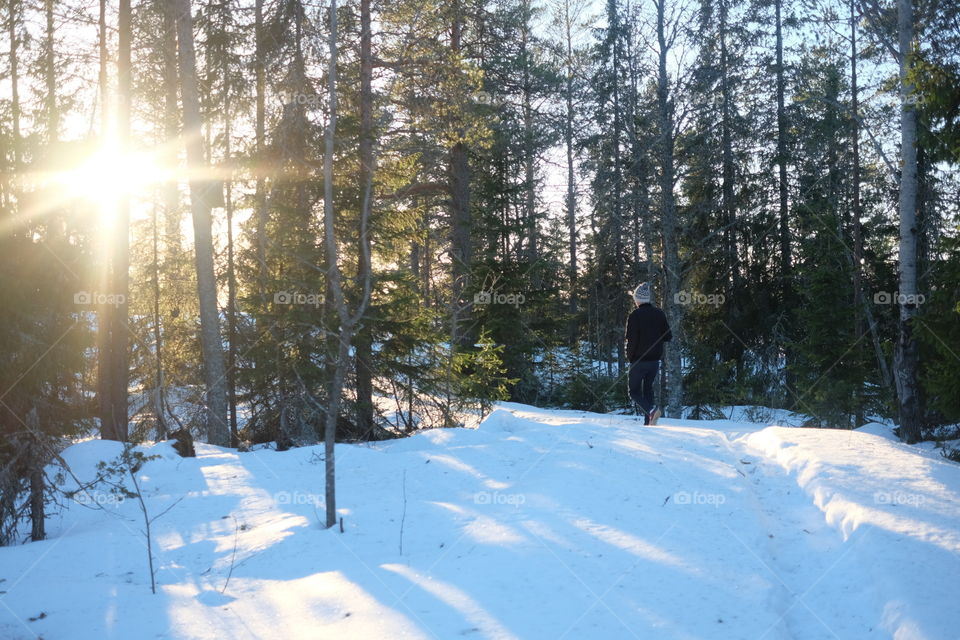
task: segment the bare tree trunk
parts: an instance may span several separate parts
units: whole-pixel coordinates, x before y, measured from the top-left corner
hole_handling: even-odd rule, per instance
[[[470,171],[466,143],[459,139],[449,150],[448,163],[450,198],[452,277],[452,302],[451,347],[456,348],[467,342],[469,337],[460,331],[461,324],[467,324],[469,312],[469,308],[462,296],[469,287],[470,269],[472,261],[472,224],[470,206]],[[454,0],[454,16],[451,32],[450,49],[455,56],[460,55],[461,43],[462,21],[460,0]]]
[[[159,248],[159,233],[158,208],[155,204],[152,211],[152,270],[153,316],[153,330],[155,345],[155,385],[154,412],[157,423],[157,439],[165,439],[170,431],[167,427],[164,406],[163,351],[163,340],[160,307],[161,290],[160,285]]]
[[[638,106],[639,100],[639,83],[638,54],[634,46],[635,10],[628,1],[626,11],[628,22],[626,32],[626,58],[629,71],[629,83],[627,92],[626,129],[630,151],[628,167],[632,182],[630,193],[631,227],[633,263],[629,278],[632,284],[644,279],[641,267],[648,256],[650,248],[647,244],[645,231],[648,225],[649,211],[646,198],[647,180],[647,155],[645,150],[641,148],[638,118],[642,117]]]
[[[902,437],[909,443],[915,443],[921,439],[920,408],[918,386],[918,347],[913,324],[916,315],[918,230],[916,221],[917,213],[917,116],[914,100],[914,88],[909,78],[913,52],[913,0],[898,0],[898,17],[901,111],[901,175],[899,201],[900,228],[899,279],[900,313],[899,318],[899,333],[896,352],[896,381]]]
[[[114,432],[114,421],[112,415],[114,404],[111,398],[114,387],[110,379],[113,371],[112,362],[112,342],[110,338],[113,311],[108,304],[98,306],[97,340],[98,350],[97,369],[98,367],[97,386],[98,411],[101,427],[101,438],[106,439],[120,439]],[[101,130],[101,136],[106,137],[110,125],[108,115],[109,90],[108,85],[108,63],[106,12],[106,0],[100,0],[99,9],[99,90]],[[110,261],[109,254],[105,259],[99,282],[100,287],[105,291],[110,288]]]
[[[98,399],[102,438],[123,441],[127,439],[127,396],[128,366],[127,353],[128,335],[126,326],[128,278],[129,224],[127,198],[105,206],[116,207],[105,217],[110,225],[103,235],[107,243],[100,285],[104,290],[124,302],[117,304],[102,304],[98,310]],[[114,109],[107,108],[111,102],[107,76],[108,62],[106,14],[106,1],[101,0],[99,22],[99,72],[101,111],[101,138],[105,140],[111,135],[111,127],[115,124],[121,150],[125,150],[129,135],[130,56],[130,1],[121,2],[119,14],[118,84]],[[48,15],[48,25],[53,27],[52,10]],[[55,81],[52,69],[48,73],[48,82]],[[111,112],[115,114],[116,124],[110,121]],[[49,65],[54,63],[50,52]]]
[[[180,132],[178,88],[179,82],[177,64],[176,10],[173,4],[165,0],[157,0],[161,4],[163,15],[163,79],[165,136],[168,148],[163,160],[169,166],[174,166],[177,161],[177,146],[175,142]],[[170,245],[176,240],[179,246],[179,193],[175,181],[170,181],[164,185],[165,241]],[[170,246],[166,248],[170,252]]]
[[[614,183],[612,227],[613,242],[614,278],[615,286],[608,296],[607,304],[612,304],[614,308],[610,320],[610,341],[604,344],[615,344],[617,360],[617,375],[623,374],[627,363],[622,332],[626,322],[626,299],[622,291],[624,280],[623,239],[623,172],[620,149],[620,145],[623,129],[623,120],[621,110],[620,81],[622,60],[619,42],[621,27],[619,23],[619,8],[614,4],[612,17],[616,22],[608,28],[614,34],[611,48],[613,67],[613,140],[612,149],[614,165]]]
[[[722,208],[728,272],[728,299],[733,299],[732,292],[740,290],[740,268],[737,251],[736,216],[736,209],[734,201],[734,164],[732,146],[732,136],[731,93],[729,83],[729,58],[727,42],[727,19],[728,7],[727,0],[719,0],[720,71],[722,102],[721,131],[722,147]]]
[[[231,446],[239,447],[236,386],[237,336],[237,304],[236,300],[237,284],[235,269],[233,225],[234,208],[232,194],[232,177],[225,180],[225,200],[227,231],[227,244],[228,298],[227,305],[228,347],[226,368],[230,434]],[[229,73],[230,71],[226,56],[224,56],[222,72],[224,97],[224,162],[228,171],[232,172],[232,147],[231,143],[232,129],[231,97]]]
[[[118,301],[113,314],[111,332],[113,374],[110,379],[114,387],[112,398],[116,432],[124,442],[128,435],[129,331],[128,322],[129,269],[129,196],[123,195],[117,204],[115,215],[113,245],[113,286],[111,292],[116,295]],[[132,30],[131,0],[119,0],[118,67],[117,103],[115,108],[119,153],[128,153],[131,123],[131,112],[130,107],[132,92],[131,69],[131,50]]]
[[[181,96],[192,209],[201,329],[201,343],[206,391],[207,429],[208,443],[220,446],[229,446],[230,440],[227,413],[224,357],[220,333],[217,303],[217,288],[215,275],[209,197],[207,192],[211,185],[201,177],[205,166],[202,142],[202,124],[199,106],[192,19],[190,0],[172,0],[177,12],[178,54],[180,69]]]
[[[859,341],[864,331],[863,324],[861,271],[862,267],[861,196],[861,181],[859,139],[860,134],[858,82],[857,17],[856,8],[856,0],[849,0],[851,52],[850,58],[851,70],[851,95],[852,181],[852,211],[853,261],[853,300],[855,319],[855,335]],[[856,388],[854,402],[856,408],[855,427],[859,427],[864,422],[863,401],[863,384]]]
[[[573,129],[574,123],[573,88],[574,68],[572,30],[573,19],[570,13],[570,0],[564,0],[563,11],[563,26],[565,37],[565,87],[564,91],[565,107],[564,140],[566,155],[567,182],[566,205],[566,213],[569,241],[569,285],[570,289],[569,312],[571,316],[569,341],[574,344],[577,338],[577,325],[576,316],[578,312],[577,288],[578,284],[575,171],[574,160]]]
[[[538,228],[536,214],[535,171],[532,93],[533,89],[530,73],[528,49],[531,27],[531,9],[529,0],[524,0],[522,4],[521,51],[523,62],[521,87],[523,124],[524,172],[524,212],[527,241],[526,259],[531,266],[538,260],[539,251]],[[534,286],[538,286],[539,272],[535,269],[531,272]]]
[[[782,0],[775,0],[775,56],[776,88],[777,148],[779,211],[780,230],[781,276],[783,284],[784,303],[789,307],[792,299],[792,275],[790,231],[789,226],[786,137],[785,96],[785,82],[783,58],[782,11]]]
[[[16,29],[17,21],[17,10],[21,2],[17,0],[9,0],[8,4],[9,10],[8,21],[9,55],[11,90],[11,104],[13,167],[15,173],[19,171],[21,160],[21,130],[20,126],[21,112],[19,93],[18,44]]]
[[[32,541],[45,540],[45,484],[44,467],[47,454],[40,439],[42,437],[36,408],[31,408],[26,417],[26,422],[29,433],[27,437],[32,450],[29,456],[29,474],[31,537]]]
[[[372,208],[372,189],[373,177],[376,170],[374,151],[372,71],[373,65],[371,18],[371,0],[360,0],[361,37],[360,42],[360,138],[359,142],[361,206],[368,214]],[[369,327],[359,326],[357,332],[355,346],[355,362],[357,405],[357,425],[361,432],[370,434],[374,425],[372,354],[372,336]],[[371,276],[369,237],[362,234],[358,242],[367,247],[367,251],[361,251],[358,263],[358,278],[361,282]]]
[[[166,418],[163,343],[164,338],[162,330],[160,273],[159,264],[159,237],[162,229],[165,247],[168,257],[180,249],[179,191],[175,182],[171,181],[162,187],[164,220],[162,226],[154,214],[154,309],[154,333],[156,357],[156,372],[157,396],[155,400],[159,432],[165,437],[169,431]],[[176,11],[172,4],[164,0],[159,0],[162,13],[163,44],[162,51],[164,108],[164,133],[168,145],[163,159],[170,167],[177,162],[176,140],[179,134],[178,91]]]
[[[265,54],[263,15],[263,0],[255,0],[255,62],[256,88],[256,121],[255,125],[256,147],[256,190],[255,194],[256,208],[256,253],[258,264],[258,288],[262,306],[267,304],[267,268],[266,255],[268,211],[265,178],[263,174],[265,159]]]
[[[677,240],[677,224],[675,200],[673,191],[675,178],[674,158],[673,107],[669,98],[667,59],[670,44],[667,40],[665,18],[666,0],[655,0],[657,12],[658,68],[657,98],[659,122],[659,158],[661,167],[660,180],[665,286],[663,305],[675,339],[667,348],[665,359],[665,370],[667,387],[666,412],[667,417],[680,417],[683,394],[681,353],[683,341],[683,308],[678,302],[681,280],[680,264]]]
[[[342,321],[346,313],[346,305],[342,290],[334,223],[333,192],[333,173],[334,147],[337,119],[337,95],[336,78],[338,53],[337,42],[337,9],[336,0],[331,0],[329,9],[330,31],[329,39],[328,88],[329,118],[325,138],[324,167],[324,226],[328,265],[328,286],[333,294],[336,307]],[[325,448],[325,489],[326,527],[330,528],[336,524],[336,493],[335,452],[336,430],[349,346],[348,335],[343,335],[350,329],[341,321],[338,357],[331,383],[331,390],[325,420],[324,442]]]
[[[55,0],[44,0],[46,26],[45,37],[44,66],[46,89],[45,105],[47,120],[47,128],[48,142],[57,141],[60,121],[56,98],[57,90],[54,35],[55,31],[54,14],[53,9]]]
[[[333,175],[334,147],[338,114],[337,77],[338,50],[337,41],[337,11],[336,0],[331,0],[328,72],[328,97],[329,117],[325,137],[324,164],[324,236],[328,267],[328,287],[332,295],[340,324],[337,360],[331,382],[330,397],[326,415],[324,436],[326,483],[326,524],[328,528],[336,524],[335,453],[336,428],[344,383],[349,362],[349,352],[355,327],[366,311],[370,299],[371,279],[369,269],[363,279],[361,296],[353,315],[349,311],[342,285],[342,275],[340,270],[335,225],[333,193]],[[370,203],[372,196],[372,174],[363,188],[364,193],[360,216],[361,260],[370,261],[368,234]]]

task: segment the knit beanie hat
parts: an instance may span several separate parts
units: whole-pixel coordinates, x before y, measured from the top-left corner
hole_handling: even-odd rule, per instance
[[[637,286],[633,293],[634,302],[638,305],[652,302],[652,288],[649,282],[643,282]]]

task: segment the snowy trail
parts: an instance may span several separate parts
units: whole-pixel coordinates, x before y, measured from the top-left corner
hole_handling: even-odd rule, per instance
[[[366,446],[338,446],[339,501],[346,533],[322,530],[317,523],[323,510],[321,448],[241,453],[200,445],[198,460],[179,460],[164,443],[149,451],[164,456],[145,466],[142,486],[154,513],[181,501],[155,523],[158,595],[151,595],[135,504],[107,505],[126,520],[75,506],[50,526],[51,540],[0,550],[0,638],[456,638],[952,638],[960,625],[953,599],[960,577],[960,466],[868,433],[782,428],[723,421],[664,420],[648,429],[631,418],[503,404],[476,430],[435,430],[402,440]],[[117,453],[113,443],[87,442],[65,452],[76,471],[92,475],[94,463]]]

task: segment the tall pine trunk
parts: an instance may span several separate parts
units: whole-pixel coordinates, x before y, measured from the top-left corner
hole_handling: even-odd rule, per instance
[[[112,315],[115,310],[110,305],[102,304],[97,307],[97,388],[98,416],[101,424],[101,439],[123,440],[116,432],[113,416],[114,404],[112,398],[114,387],[111,378],[113,372],[112,343],[110,334],[113,323]],[[106,138],[109,130],[109,97],[107,31],[106,16],[107,4],[106,0],[99,0],[99,79],[100,125],[101,137]],[[111,262],[109,250],[112,245],[108,240],[107,250],[98,284],[104,292],[111,288]],[[101,237],[108,238],[108,233]]]
[[[623,215],[623,171],[620,146],[623,129],[623,119],[621,111],[620,81],[622,64],[620,46],[620,34],[621,30],[618,4],[614,2],[609,12],[614,20],[610,27],[612,43],[613,83],[612,91],[613,107],[613,134],[612,147],[614,169],[613,222],[612,230],[614,270],[614,285],[605,302],[614,306],[609,325],[610,339],[604,344],[615,344],[617,355],[617,376],[622,375],[627,364],[622,330],[626,323],[626,298],[624,294],[625,276],[624,270]]]
[[[30,502],[31,541],[45,540],[45,496],[46,488],[44,468],[48,455],[41,440],[43,437],[40,426],[37,409],[33,407],[27,413],[25,422],[29,432],[28,439],[29,443],[28,470]]]
[[[663,242],[663,258],[665,281],[663,306],[672,329],[674,338],[667,348],[665,356],[665,381],[667,385],[666,412],[667,417],[680,417],[683,391],[681,350],[682,342],[683,307],[678,303],[681,284],[681,270],[678,247],[677,232],[678,227],[675,200],[673,191],[675,178],[674,155],[673,113],[668,84],[667,59],[669,47],[666,32],[666,0],[657,0],[658,79],[657,84],[657,100],[659,127],[658,153],[660,165],[661,215]]]
[[[860,340],[864,332],[863,324],[861,268],[862,264],[861,195],[860,151],[859,142],[860,137],[858,71],[857,24],[856,0],[849,0],[851,53],[850,58],[851,124],[852,186],[852,229],[853,251],[853,300],[855,337]],[[863,391],[862,383],[855,389],[854,404],[856,411],[854,428],[858,427],[864,422]]]
[[[234,209],[231,177],[225,181],[224,190],[227,230],[227,270],[228,298],[227,303],[228,345],[226,369],[229,418],[231,446],[239,446],[236,381],[237,341],[237,283],[235,267],[233,224]],[[227,170],[232,174],[232,147],[231,143],[232,127],[230,72],[227,56],[224,56],[222,71],[224,98],[224,160]]]
[[[570,317],[569,340],[572,346],[575,345],[578,335],[578,325],[576,317],[578,312],[578,286],[576,200],[575,167],[574,162],[574,138],[573,131],[575,114],[573,103],[573,86],[574,70],[572,25],[572,18],[570,14],[570,0],[564,0],[563,11],[563,22],[565,51],[566,57],[564,65],[565,78],[564,89],[565,112],[564,117],[564,142],[566,154],[567,185],[565,202],[569,257],[568,273],[569,285],[569,309]]]
[[[895,378],[898,396],[901,436],[909,443],[915,443],[921,439],[920,408],[918,388],[918,346],[913,324],[917,311],[915,302],[918,291],[917,256],[918,239],[917,216],[918,177],[917,172],[917,114],[914,102],[914,88],[909,77],[913,53],[913,0],[898,0],[898,20],[901,114],[901,174],[899,200],[900,230],[899,274],[899,333],[896,351]]]
[[[327,79],[328,83],[328,121],[325,137],[325,145],[323,165],[324,185],[324,223],[325,243],[328,265],[328,289],[333,295],[335,307],[340,318],[339,345],[331,382],[330,394],[325,419],[324,439],[325,453],[325,492],[326,526],[330,528],[336,524],[336,498],[335,445],[337,424],[349,353],[350,327],[346,320],[346,305],[341,283],[341,274],[338,262],[339,257],[335,231],[333,192],[333,173],[334,147],[338,114],[337,95],[337,63],[338,59],[337,36],[337,9],[336,0],[331,0],[329,11],[330,15],[329,54]]]
[[[171,0],[176,10],[182,108],[192,211],[201,330],[201,343],[206,394],[207,424],[207,437],[210,444],[229,447],[230,437],[227,416],[225,365],[219,322],[211,224],[211,211],[209,195],[210,183],[204,179],[203,174],[206,165],[202,141],[202,123],[199,105],[192,18],[190,0]]]
[[[265,96],[266,90],[265,67],[265,57],[263,0],[255,0],[255,57],[254,62],[256,91],[255,106],[256,189],[255,193],[256,211],[256,232],[257,286],[261,304],[265,307],[267,303],[267,268],[266,255],[268,214],[266,185],[264,173],[265,169]]]
[[[46,124],[49,144],[55,142],[58,138],[60,122],[57,100],[57,87],[55,53],[55,45],[54,0],[44,0],[45,20],[45,38],[43,64],[44,71]]]
[[[539,286],[539,271],[533,267],[539,256],[538,226],[536,212],[534,137],[534,111],[532,103],[533,86],[530,70],[530,60],[529,41],[531,34],[531,10],[529,0],[522,2],[522,18],[520,50],[523,61],[521,76],[521,91],[523,134],[524,198],[524,213],[527,242],[525,258],[529,266],[534,288]]]
[[[22,2],[18,0],[8,0],[8,24],[10,80],[11,91],[10,96],[11,110],[13,168],[15,173],[19,171],[21,159],[21,108],[19,94],[18,43],[16,26],[17,22],[17,11]]]
[[[736,213],[734,190],[735,172],[732,145],[732,101],[730,84],[729,54],[727,45],[728,33],[728,0],[719,0],[720,73],[722,106],[721,123],[722,169],[722,187],[721,192],[726,257],[728,273],[727,282],[728,288],[727,295],[730,300],[734,299],[734,292],[740,290],[740,268],[737,250]]]
[[[128,326],[129,260],[130,203],[128,195],[123,195],[117,204],[114,223],[115,233],[113,237],[113,284],[111,292],[117,296],[118,303],[112,315],[112,326],[110,332],[112,343],[112,371],[111,382],[114,386],[112,397],[115,429],[121,440],[126,440],[128,432],[129,337],[131,332]],[[128,153],[130,144],[132,83],[131,54],[132,25],[131,0],[119,0],[118,67],[117,105],[115,109],[119,153]]]
[[[451,322],[451,348],[455,349],[469,343],[469,336],[460,328],[468,324],[469,306],[464,299],[464,294],[468,290],[472,259],[472,224],[470,206],[470,169],[466,143],[461,139],[454,143],[448,153],[448,173],[450,197],[452,281]],[[460,0],[453,0],[453,22],[451,28],[450,51],[457,60],[461,53],[461,38],[463,26]]]
[[[374,153],[372,70],[373,63],[371,19],[371,0],[360,0],[361,37],[360,42],[360,138],[359,143],[360,165],[360,181],[362,214],[368,217],[372,207],[373,190],[372,186],[376,165]],[[374,425],[372,354],[372,336],[370,327],[361,325],[357,331],[355,347],[355,363],[357,406],[357,425],[361,433],[367,434],[372,432]],[[361,233],[359,240],[360,244],[367,247],[367,251],[360,251],[357,276],[360,281],[370,278],[371,270],[368,233]]]
[[[778,191],[780,238],[780,267],[783,291],[783,302],[789,309],[792,299],[792,286],[791,273],[792,269],[788,201],[788,186],[786,136],[785,95],[785,79],[783,57],[782,10],[782,0],[775,0],[775,50],[776,98],[777,148],[776,162],[778,169]]]
[[[129,213],[127,198],[119,202],[105,204],[113,208],[104,218],[110,225],[103,235],[106,240],[104,263],[100,283],[102,290],[123,301],[119,304],[102,304],[98,309],[97,341],[98,345],[98,399],[102,438],[123,441],[127,439],[128,330],[126,326],[127,312],[126,296],[128,292]],[[107,108],[111,102],[108,81],[108,59],[106,13],[106,1],[102,0],[99,9],[99,72],[101,112],[101,140],[110,139],[113,126],[118,137],[120,150],[125,152],[129,135],[130,61],[130,1],[122,2],[119,10],[118,83],[114,109]],[[54,77],[51,69],[48,73],[48,82]],[[48,14],[48,20],[52,26],[52,14]],[[47,63],[53,64],[52,53]]]

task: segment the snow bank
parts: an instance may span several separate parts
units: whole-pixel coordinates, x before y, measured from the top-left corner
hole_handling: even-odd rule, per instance
[[[49,520],[47,541],[0,549],[0,639],[79,638],[259,639],[264,638],[764,638],[768,640],[895,637],[937,639],[955,636],[960,619],[955,603],[960,545],[960,468],[937,457],[868,433],[769,427],[730,421],[661,420],[658,427],[645,427],[634,418],[500,403],[477,429],[433,429],[402,440],[337,446],[338,510],[345,528],[324,529],[323,446],[243,453],[198,443],[197,458],[180,459],[167,442],[141,448],[154,458],[138,474],[147,509],[160,517],[152,525],[158,594],[151,595],[138,501],[104,501],[102,510],[74,502]],[[113,460],[122,450],[116,442],[88,441],[69,448],[63,455],[83,482],[94,477],[97,462]]]
[[[960,568],[960,467],[938,456],[892,440],[886,427],[878,425],[855,431],[768,428],[744,438],[749,448],[775,461],[789,475],[822,513],[826,523],[840,534],[867,573],[865,587],[875,589],[881,614],[880,627],[893,638],[953,638],[960,623],[955,607],[943,601],[946,593],[956,593]]]

